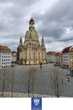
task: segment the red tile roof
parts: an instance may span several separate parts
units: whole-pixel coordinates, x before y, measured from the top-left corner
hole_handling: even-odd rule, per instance
[[[62,52],[56,52],[55,56],[56,55],[57,56],[61,56],[62,54]]]
[[[50,51],[46,53],[48,54],[46,55],[55,55],[56,52],[52,51]]]
[[[62,55],[62,52],[60,52],[51,51],[47,52],[47,55],[53,55],[58,56]]]
[[[69,52],[73,52],[73,48],[72,46],[69,50]]]
[[[0,46],[0,52],[7,53],[12,51],[6,46],[2,45],[1,45]]]
[[[63,53],[68,53],[70,48],[72,47],[70,46],[65,48],[64,48],[62,52]]]

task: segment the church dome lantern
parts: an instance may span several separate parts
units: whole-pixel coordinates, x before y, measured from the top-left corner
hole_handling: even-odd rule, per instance
[[[29,22],[30,25],[34,25],[35,23],[34,19],[32,17]]]

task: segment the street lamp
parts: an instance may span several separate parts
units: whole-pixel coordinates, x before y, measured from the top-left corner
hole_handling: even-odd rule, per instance
[[[12,78],[11,79],[11,97],[13,97],[14,89],[14,79],[15,81],[14,73],[14,69],[11,74]]]
[[[2,83],[2,92],[1,96],[3,97],[4,96],[5,84],[5,70],[3,70],[2,73],[3,78]]]
[[[29,73],[28,78],[28,97],[30,97],[30,93],[32,93],[32,72],[33,72],[30,68],[28,75]]]
[[[46,60],[46,72],[47,70],[47,58]]]

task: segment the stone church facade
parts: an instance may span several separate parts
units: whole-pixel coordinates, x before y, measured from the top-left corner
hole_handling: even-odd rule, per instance
[[[45,64],[46,62],[46,50],[44,42],[44,41],[43,37],[40,44],[39,39],[39,37],[37,32],[35,28],[35,23],[34,19],[31,18],[29,22],[29,30],[26,32],[25,37],[24,44],[21,37],[20,40],[20,42],[18,47],[17,50],[17,63],[20,64],[42,64],[40,63]]]

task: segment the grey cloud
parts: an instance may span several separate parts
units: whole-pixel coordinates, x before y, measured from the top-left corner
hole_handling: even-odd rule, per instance
[[[0,3],[6,3],[10,2],[14,4],[13,5],[7,9],[2,9],[1,12],[1,18],[3,19],[0,19],[0,31],[12,33],[14,34],[17,33],[19,34],[18,36],[20,36],[20,33],[22,33],[24,30],[25,26],[23,26],[27,23],[25,23],[27,20],[29,15],[34,16],[35,19],[37,24],[38,24],[38,29],[37,29],[41,34],[41,35],[45,37],[45,43],[46,41],[49,46],[51,42],[63,42],[63,40],[65,44],[67,42],[73,40],[73,38],[72,37],[68,38],[63,38],[61,37],[68,34],[65,32],[65,28],[73,28],[73,0],[58,0],[58,2],[52,7],[50,11],[48,10],[43,14],[39,14],[39,12],[35,12],[35,10],[33,14],[31,11],[33,10],[31,7],[32,10],[30,10],[30,8],[33,4],[37,5],[35,4],[39,1],[35,0],[0,0]],[[13,38],[13,35],[9,37],[9,38]],[[12,43],[8,45],[10,45],[10,46],[14,44]],[[16,37],[16,39],[19,38],[19,37]],[[41,2],[40,7],[42,4]]]
[[[30,13],[29,7],[38,1],[39,0],[0,0],[0,4],[1,2],[3,6],[4,3],[4,6],[5,6],[5,3],[7,6],[8,3],[12,3],[13,5],[9,7],[4,7],[2,7],[4,8],[0,7],[0,17],[1,15],[0,22],[0,30],[4,32],[4,31],[8,32],[7,31],[11,33],[13,33],[17,32],[15,33],[19,32],[20,33],[23,27],[22,26],[24,22],[24,17],[27,15],[28,11],[27,13],[28,9]]]
[[[17,4],[24,5],[31,5],[31,4],[36,2],[36,0],[0,0],[0,3],[4,3],[11,2],[15,3],[17,6]]]
[[[60,38],[65,32],[65,28],[68,27],[68,28],[71,27],[69,28],[73,27],[73,7],[72,3],[73,5],[73,0],[59,0],[57,4],[54,4],[56,5],[52,8],[50,12],[47,11],[43,16],[39,17],[39,14],[37,18],[39,21],[38,22],[42,20],[42,23],[40,29],[40,31],[43,35],[44,33],[46,37],[47,34],[48,38],[50,36],[56,39],[60,39]]]

